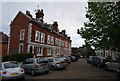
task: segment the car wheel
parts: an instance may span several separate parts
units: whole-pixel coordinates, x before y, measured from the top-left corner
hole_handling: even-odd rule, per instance
[[[67,68],[65,67],[62,69],[65,70]]]
[[[21,77],[20,79],[21,80],[19,81],[24,80],[25,77]]]
[[[34,70],[31,70],[31,75],[34,76],[35,74]]]
[[[107,64],[106,66],[105,64],[105,69],[108,70]]]
[[[100,68],[100,64],[96,64],[98,65],[96,66]]]
[[[116,76],[119,81],[120,79],[120,74],[116,72]]]
[[[55,70],[54,66],[51,66],[51,70]]]
[[[46,74],[50,72],[49,71],[45,71]]]

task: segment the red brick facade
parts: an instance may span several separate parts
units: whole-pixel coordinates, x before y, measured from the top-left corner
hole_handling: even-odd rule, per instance
[[[8,45],[8,41],[9,37],[5,34],[2,32],[0,32],[0,51],[2,55],[2,57],[6,55],[7,55]]]
[[[20,11],[17,15],[13,21],[10,25],[10,39],[9,50],[9,54],[12,54],[17,52],[22,53],[27,53],[31,52],[32,53],[37,57],[54,57],[58,56],[67,55],[71,54],[71,42],[70,37],[67,36],[64,29],[60,33],[59,31],[57,22],[55,22],[52,24],[50,24],[44,23],[43,18],[44,15],[43,10],[37,10],[36,14],[36,18],[32,18],[32,16],[29,11],[25,12],[27,13],[25,14]]]

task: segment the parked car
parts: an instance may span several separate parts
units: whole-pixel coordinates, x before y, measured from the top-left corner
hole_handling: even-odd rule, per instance
[[[23,80],[25,76],[24,69],[20,67],[20,66],[17,62],[13,61],[15,62],[10,61],[8,62],[2,62],[2,68],[0,72],[2,79],[3,80],[15,79],[19,79]]]
[[[70,58],[67,56],[63,56],[65,57],[62,57],[66,62],[68,64],[72,63],[71,62]]]
[[[67,65],[64,59],[60,58],[49,58],[48,61],[49,61],[49,65],[51,70],[60,69],[65,69]]]
[[[76,59],[76,61],[80,58],[79,55],[73,54],[71,55],[74,56]]]
[[[117,69],[116,76],[119,81],[120,79],[120,68],[118,71]]]
[[[91,63],[94,58],[98,56],[90,56],[88,60],[87,58],[87,62],[90,63]]]
[[[102,57],[93,57],[91,61],[91,64],[96,66],[99,67],[105,67],[105,63],[109,61],[108,60]]]
[[[77,61],[77,58],[76,57],[71,55],[72,56],[68,56],[72,62],[75,61]]]
[[[105,67],[106,69],[116,71],[120,69],[120,60],[112,60],[109,62],[105,63]]]
[[[85,57],[82,55],[78,57],[83,58]]]
[[[30,58],[26,59],[25,63],[24,61],[22,67],[24,68],[25,72],[27,72],[31,73],[32,77],[33,76],[37,73],[48,73],[50,71],[49,68],[48,64],[48,60],[44,58]]]

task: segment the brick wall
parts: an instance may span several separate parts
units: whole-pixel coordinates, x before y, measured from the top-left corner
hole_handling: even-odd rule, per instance
[[[9,48],[9,53],[12,54],[19,51],[19,44],[22,43],[24,44],[24,53],[28,52],[27,51],[27,42],[28,28],[28,24],[30,20],[30,19],[25,16],[25,15],[20,12],[19,12],[16,18],[15,18],[13,23],[11,23],[10,28],[10,48],[9,46],[10,50]],[[25,31],[25,36],[23,41],[20,41],[20,30],[21,30],[24,29]]]

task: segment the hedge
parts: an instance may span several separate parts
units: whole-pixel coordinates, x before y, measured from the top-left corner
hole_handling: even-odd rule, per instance
[[[32,53],[25,53],[27,54],[23,53],[20,53],[16,54],[10,54],[3,57],[2,60],[3,62],[8,61],[13,61],[22,62],[26,60],[24,59],[31,58],[34,56]]]

